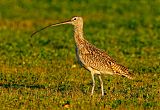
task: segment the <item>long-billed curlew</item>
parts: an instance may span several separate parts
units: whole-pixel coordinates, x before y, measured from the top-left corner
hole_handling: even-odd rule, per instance
[[[35,32],[31,35],[31,37],[38,32],[48,27],[61,25],[64,24],[72,24],[74,27],[74,37],[76,45],[76,55],[79,61],[83,66],[85,68],[91,72],[92,80],[93,80],[93,84],[91,94],[92,96],[94,91],[95,86],[95,82],[94,77],[95,74],[98,74],[101,86],[102,97],[103,96],[104,96],[103,86],[103,82],[101,76],[101,74],[109,74],[113,75],[115,74],[124,76],[130,79],[132,79],[131,73],[129,72],[127,68],[121,65],[116,63],[116,61],[111,58],[106,52],[97,48],[86,40],[83,36],[83,18],[81,17],[74,17],[70,20],[65,22],[54,24],[49,25]]]

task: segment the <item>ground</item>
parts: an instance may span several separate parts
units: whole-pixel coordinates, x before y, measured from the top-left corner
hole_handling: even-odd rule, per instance
[[[0,80],[0,103],[1,109],[63,109],[67,108],[72,109],[121,109],[125,110],[132,109],[152,109],[156,110],[160,109],[160,37],[160,0],[108,0],[84,0],[79,0],[75,1],[67,0],[59,2],[59,0],[48,0],[44,1],[34,0],[35,1],[27,0],[23,1],[17,0],[1,0],[0,3]],[[90,73],[80,66],[77,62],[75,52],[75,48],[73,34],[73,26],[67,25],[49,28],[43,31],[38,33],[32,38],[29,36],[35,31],[49,24],[68,20],[74,16],[82,16],[84,19],[84,33],[86,39],[97,47],[103,49],[119,63],[129,68],[131,72],[133,72],[135,76],[135,80],[130,80],[124,77],[105,75],[101,75],[104,82],[105,96],[101,98],[101,91],[98,78],[96,76],[96,87],[93,97],[90,97],[90,94],[92,86],[92,81]]]

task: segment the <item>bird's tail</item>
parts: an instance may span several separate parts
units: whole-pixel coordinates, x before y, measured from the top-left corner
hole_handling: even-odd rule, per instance
[[[112,68],[115,72],[115,73],[119,75],[124,76],[130,79],[134,79],[134,77],[133,73],[129,72],[128,68],[125,67],[119,64],[114,64],[112,67]]]
[[[127,72],[121,74],[121,75],[133,80],[134,78],[134,77],[133,73],[127,71]]]

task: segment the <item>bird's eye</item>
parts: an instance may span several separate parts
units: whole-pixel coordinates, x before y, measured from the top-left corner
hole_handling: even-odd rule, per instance
[[[76,20],[76,18],[73,19]]]

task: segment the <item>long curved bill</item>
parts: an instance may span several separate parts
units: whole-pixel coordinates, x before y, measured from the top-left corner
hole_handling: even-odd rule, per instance
[[[67,21],[60,23],[55,24],[51,24],[38,30],[31,34],[31,37],[37,33],[49,27],[62,25],[65,24],[71,24],[71,23],[70,19],[69,21]]]

